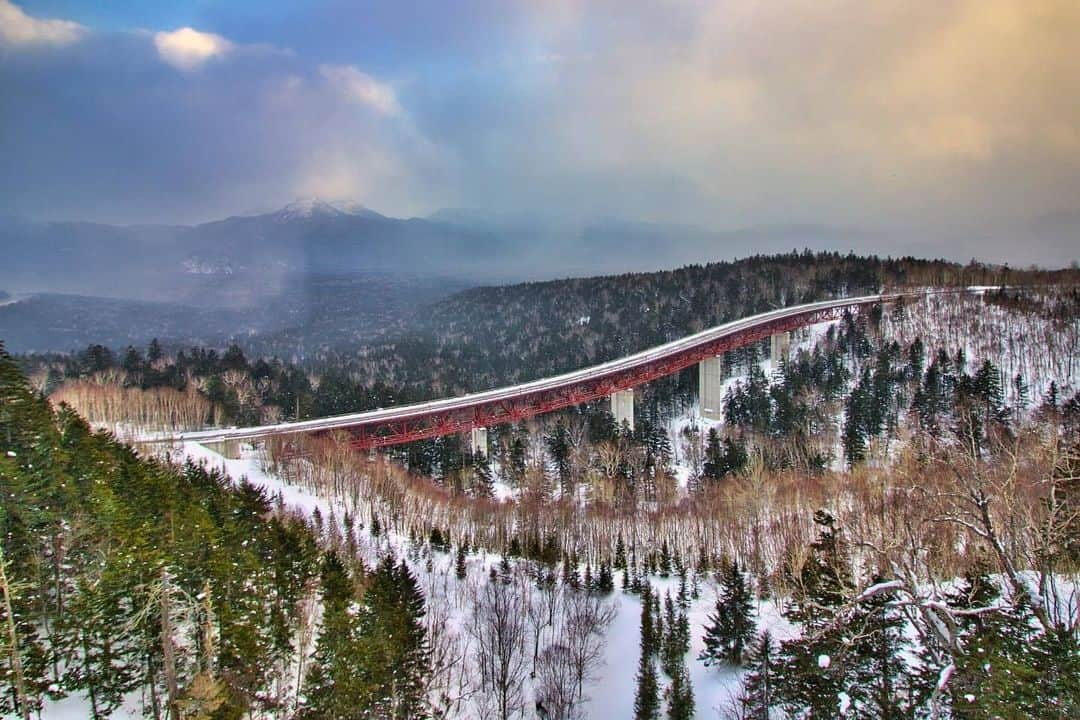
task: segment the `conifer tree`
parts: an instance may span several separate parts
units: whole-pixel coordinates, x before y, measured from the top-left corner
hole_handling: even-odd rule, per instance
[[[776,647],[767,628],[754,641],[749,648],[747,662],[747,672],[742,679],[742,693],[740,699],[743,715],[746,720],[771,720],[776,706],[775,694]]]
[[[634,720],[657,720],[659,708],[659,691],[657,674],[653,658],[656,639],[654,634],[653,617],[653,596],[651,584],[646,582],[641,589],[642,605],[640,620],[640,654],[634,705]]]
[[[881,593],[861,602],[845,621],[847,627],[837,631],[845,635],[852,634],[853,638],[845,638],[841,670],[850,700],[853,704],[852,713],[856,717],[896,720],[910,716],[909,710],[910,696],[905,675],[905,665],[901,655],[901,635],[903,620],[898,611],[891,605],[889,593]],[[871,585],[883,582],[883,578],[875,578]]]
[[[464,580],[467,572],[466,559],[466,552],[465,543],[458,544],[455,561],[455,575],[460,580]]]
[[[475,482],[475,493],[477,497],[486,498],[490,498],[494,496],[494,484],[490,461],[485,453],[481,452],[476,456],[474,467],[476,481]]]
[[[665,578],[669,577],[671,571],[672,561],[672,556],[666,539],[662,541],[660,552],[658,568],[660,577]]]
[[[301,718],[356,717],[358,708],[369,707],[375,700],[373,687],[368,676],[368,669],[373,660],[364,650],[361,640],[362,628],[352,582],[347,569],[335,553],[326,553],[323,558],[320,581],[323,606],[323,617],[321,630],[303,689],[306,703],[301,713]]]
[[[665,691],[665,697],[667,701],[667,720],[691,720],[694,715],[695,702],[692,685],[685,662],[680,662],[671,678],[671,682]]]
[[[664,621],[663,626],[664,631],[661,640],[660,654],[661,668],[664,673],[673,678],[683,660],[684,650],[680,639],[677,613],[670,592],[666,592],[663,604]]]
[[[719,479],[724,473],[724,453],[719,435],[715,427],[709,429],[705,452],[705,461],[703,467],[703,474],[708,478],[714,480]]]
[[[753,617],[754,609],[752,597],[744,576],[736,562],[726,564],[720,580],[720,590],[703,639],[705,646],[699,659],[710,665],[722,662],[737,664],[741,662],[744,648],[754,633],[754,624]]]
[[[808,708],[813,717],[832,717],[837,711],[839,694],[845,687],[838,665],[832,660],[843,652],[844,640],[840,634],[826,632],[835,612],[853,591],[844,544],[832,514],[820,509],[813,518],[819,529],[819,537],[811,546],[812,552],[796,580],[796,591],[785,617],[801,624],[802,638],[782,643],[776,686],[776,696],[785,710],[792,714],[805,713]]]
[[[1022,375],[1018,372],[1013,379],[1014,400],[1013,404],[1014,412],[1014,423],[1019,424],[1025,411],[1030,403],[1030,393],[1029,388]]]
[[[611,594],[614,590],[614,579],[611,567],[605,562],[601,562],[596,582],[596,592],[603,594]]]

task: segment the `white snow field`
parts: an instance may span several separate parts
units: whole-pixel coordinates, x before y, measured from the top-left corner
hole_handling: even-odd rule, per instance
[[[978,295],[944,297],[930,296],[907,305],[903,318],[886,311],[882,332],[904,345],[921,336],[929,359],[938,348],[964,348],[970,372],[987,358],[1002,370],[1007,403],[1014,402],[1011,378],[1021,372],[1030,388],[1030,405],[1037,405],[1054,379],[1064,399],[1080,388],[1080,318],[1060,325],[1036,316],[1018,314],[982,302]],[[448,632],[462,634],[471,610],[466,585],[483,581],[491,567],[502,558],[498,554],[469,555],[467,580],[455,578],[452,554],[412,548],[406,538],[387,532],[373,539],[366,529],[359,532],[360,551],[370,564],[389,550],[408,561],[426,592],[435,612],[443,613]],[[619,589],[621,576],[616,574],[616,590],[610,600],[618,610],[605,635],[604,661],[586,687],[585,717],[601,719],[632,717],[638,656],[640,599]],[[290,511],[310,518],[317,509],[326,523],[333,517],[339,523],[349,508],[346,499],[320,496],[265,472],[259,451],[245,446],[239,459],[228,459],[194,441],[186,441],[172,457],[187,458],[221,469],[234,479],[246,478]],[[703,647],[701,635],[715,598],[714,584],[703,578],[699,598],[690,604],[691,650],[686,658],[694,693],[697,718],[717,718],[737,694],[741,671],[726,666],[708,668],[697,658]],[[697,408],[691,408],[668,425],[675,454],[673,471],[684,487],[692,471],[682,457],[679,441],[683,429],[692,423],[704,428],[720,424],[696,418]],[[777,642],[795,636],[799,630],[782,617],[779,605],[769,602],[758,604],[758,630],[769,629]],[[48,720],[65,720],[89,717],[89,704],[84,698],[74,697],[46,704],[42,717]],[[794,334],[791,353],[812,349],[832,323],[821,323]],[[114,717],[125,719],[143,717],[140,698],[134,695]],[[677,590],[678,578],[651,578],[660,595]],[[531,680],[526,679],[526,718],[533,717]],[[512,498],[516,491],[498,482],[495,489],[499,499]],[[768,358],[759,364],[768,378],[777,368]],[[479,715],[467,706],[456,717],[471,719]],[[726,381],[725,391],[744,377],[738,375]],[[112,428],[127,436],[130,428]]]

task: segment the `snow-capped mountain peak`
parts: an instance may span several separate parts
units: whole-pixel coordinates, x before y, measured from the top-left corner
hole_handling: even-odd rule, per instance
[[[290,203],[275,213],[275,219],[279,221],[287,221],[302,218],[308,218],[316,216],[333,216],[346,214],[329,202],[313,197],[298,199]]]
[[[275,220],[281,222],[314,217],[330,217],[347,215],[369,217],[384,217],[360,203],[346,200],[334,201],[329,201],[314,197],[297,199],[274,213]]]

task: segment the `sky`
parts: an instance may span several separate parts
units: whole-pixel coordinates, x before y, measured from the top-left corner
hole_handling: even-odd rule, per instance
[[[41,220],[189,223],[281,206],[300,196],[353,201],[394,216],[422,215],[447,206],[575,218],[610,217],[720,229],[802,224],[859,229],[874,237],[907,238],[909,247],[959,242],[956,252],[1021,262],[1066,263],[1080,253],[1080,2],[1073,0],[657,0],[501,0],[299,1],[0,0],[0,212]]]

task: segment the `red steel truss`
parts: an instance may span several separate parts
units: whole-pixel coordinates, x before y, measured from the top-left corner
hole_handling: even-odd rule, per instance
[[[255,427],[209,429],[147,439],[142,442],[154,444],[190,441],[204,443],[254,442],[278,437],[283,442],[285,455],[305,452],[299,436],[331,437],[336,441],[341,436],[358,449],[384,447],[521,420],[528,417],[603,398],[677,372],[707,359],[764,339],[772,335],[821,322],[830,322],[873,305],[894,302],[905,296],[922,296],[925,290],[902,293],[830,300],[773,310],[713,328],[615,360],[557,376],[462,396],[336,416]]]
[[[767,338],[773,335],[817,323],[837,320],[863,306],[841,306],[814,310],[763,323],[632,368],[506,399],[483,401],[453,410],[417,415],[404,420],[385,421],[354,425],[344,430],[350,435],[349,443],[356,449],[368,449],[395,445],[517,421],[533,416],[607,397],[618,391],[629,389],[678,372],[704,360]]]

